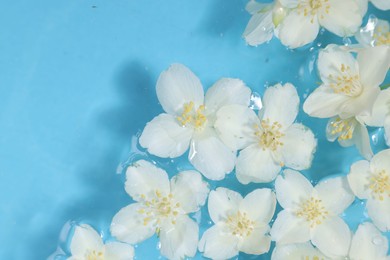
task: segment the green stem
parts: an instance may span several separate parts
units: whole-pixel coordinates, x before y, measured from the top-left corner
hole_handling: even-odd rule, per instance
[[[390,87],[390,83],[380,86],[381,90],[384,90]]]

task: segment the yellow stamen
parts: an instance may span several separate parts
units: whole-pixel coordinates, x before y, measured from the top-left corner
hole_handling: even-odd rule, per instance
[[[261,121],[260,126],[256,125],[254,125],[255,131],[255,135],[258,137],[259,143],[263,150],[268,149],[272,151],[276,151],[279,147],[283,145],[283,143],[279,140],[285,135],[280,131],[282,127],[282,126],[279,122],[274,122],[271,124],[269,119],[266,119]]]
[[[239,211],[235,214],[229,215],[226,221],[227,226],[228,225],[229,229],[235,237],[236,236],[241,237],[245,237],[250,235],[254,229],[254,225],[255,223],[249,219],[248,218],[246,212],[242,213]]]
[[[358,74],[353,74],[350,67],[344,64],[340,64],[340,75],[333,75],[331,74],[327,77],[333,82],[328,85],[333,89],[334,93],[339,93],[344,94],[348,96],[354,97],[358,96],[362,93],[363,89],[360,82],[360,78]]]
[[[309,222],[311,227],[321,224],[324,219],[328,216],[328,212],[322,204],[322,201],[313,197],[311,197],[311,198],[303,202],[300,206],[300,210],[296,212],[296,216],[300,217],[304,219],[308,222]]]
[[[201,129],[204,125],[207,119],[205,115],[203,113],[205,109],[204,105],[199,106],[195,112],[194,104],[195,103],[191,101],[191,102],[184,104],[182,115],[177,117],[177,119],[181,124],[183,126],[191,125],[196,129]]]
[[[354,118],[344,119],[337,117],[329,122],[327,131],[332,135],[334,136],[338,136],[338,140],[348,140],[352,139],[355,127],[357,123],[357,122]]]
[[[371,190],[373,194],[372,195],[374,199],[378,199],[382,201],[383,201],[386,196],[390,198],[390,178],[388,173],[384,170],[382,170],[370,177],[368,186]]]

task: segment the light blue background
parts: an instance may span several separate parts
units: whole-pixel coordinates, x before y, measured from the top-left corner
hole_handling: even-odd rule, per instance
[[[255,91],[262,94],[265,86],[282,81],[295,83],[302,98],[316,87],[318,81],[313,63],[319,45],[342,40],[325,32],[313,45],[294,51],[287,50],[275,39],[268,44],[255,48],[247,46],[241,36],[250,16],[244,9],[246,0],[109,0],[0,0],[0,245],[0,259],[45,259],[56,250],[58,243],[65,249],[67,231],[70,224],[77,222],[90,223],[107,237],[108,226],[114,214],[122,207],[132,202],[123,189],[123,175],[116,174],[118,165],[126,161],[135,150],[137,134],[149,120],[162,111],[155,94],[155,82],[160,72],[175,62],[184,63],[197,74],[206,88],[221,77],[240,77]],[[350,164],[360,158],[354,148],[343,149],[336,143],[329,143],[324,138],[325,120],[309,119],[302,112],[298,119],[313,129],[319,139],[318,151],[311,170],[304,173],[315,181],[329,175],[346,174]],[[155,259],[158,254],[155,238],[137,246],[138,259]],[[229,187],[247,194],[251,189],[265,185],[240,186],[232,173],[226,180],[212,185]],[[173,161],[159,160],[172,176],[178,167],[188,167],[183,158]],[[363,215],[355,214],[355,209],[362,209],[359,201],[346,213],[354,229]],[[206,206],[202,212],[202,230],[210,225]],[[375,149],[384,149],[382,134],[379,130],[379,142]],[[389,13],[374,11],[380,17],[390,19]],[[241,259],[253,259],[241,254]],[[269,259],[267,255],[255,259]]]

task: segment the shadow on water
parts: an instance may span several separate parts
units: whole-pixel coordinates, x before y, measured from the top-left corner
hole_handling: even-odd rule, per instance
[[[205,16],[202,21],[200,25],[200,31],[212,36],[215,35],[225,34],[229,30],[236,27],[246,23],[247,17],[241,13],[245,12],[246,1],[242,0],[233,0],[229,1],[223,0],[217,0],[211,1],[210,7],[206,13],[205,11]]]
[[[104,233],[108,233],[111,220],[117,211],[132,201],[124,189],[124,176],[115,173],[121,159],[129,153],[132,136],[142,129],[147,121],[151,119],[161,111],[159,107],[155,92],[155,81],[144,65],[138,62],[131,62],[123,65],[115,77],[115,89],[118,93],[118,98],[112,106],[99,113],[92,121],[93,126],[88,126],[88,129],[94,129],[97,133],[90,132],[86,138],[93,147],[97,146],[100,150],[94,154],[94,158],[83,158],[77,174],[80,180],[83,191],[78,200],[66,201],[60,213],[56,213],[56,219],[46,224],[45,233],[31,244],[31,249],[39,247],[43,244],[54,245],[53,241],[57,241],[62,227],[68,220],[88,223]],[[30,250],[32,259],[44,259],[50,254],[54,252],[56,248],[51,248],[47,255],[39,255],[45,251],[39,250]]]

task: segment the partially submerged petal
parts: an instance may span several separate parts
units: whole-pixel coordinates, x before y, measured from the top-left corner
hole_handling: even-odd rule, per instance
[[[105,259],[125,260],[132,260],[134,257],[134,248],[130,245],[125,243],[115,242],[110,242],[105,245],[105,253],[104,255]]]
[[[375,6],[376,7],[379,9],[384,10],[389,10],[390,8],[390,1],[386,0],[371,0],[371,1]]]
[[[236,176],[239,181],[244,184],[248,184],[250,182],[262,183],[263,182],[269,182],[273,181],[281,169],[280,161],[276,163],[270,151],[266,149],[264,150],[257,144],[253,144],[242,150],[239,155],[237,159],[236,168]]]
[[[119,240],[127,243],[134,244],[141,242],[152,236],[155,232],[155,228],[152,224],[152,222],[144,222],[144,215],[140,213],[140,206],[138,203],[134,203],[127,206],[121,209],[114,217],[111,224],[110,229],[112,235]]]
[[[216,121],[214,125],[216,131],[223,142],[231,149],[235,151],[242,149],[246,147],[250,144],[254,142],[256,138],[254,126],[261,124],[255,112],[249,108],[244,106],[238,105],[231,105],[229,106],[225,106],[217,112]]]
[[[329,9],[322,9],[322,11],[319,15],[319,23],[325,28],[331,32],[337,35],[342,37],[349,36],[353,35],[359,28],[362,22],[363,15],[361,5],[355,0],[328,0]]]
[[[274,30],[273,15],[273,10],[271,9],[264,12],[258,12],[254,14],[249,21],[244,31],[243,36],[248,44],[252,46],[256,46],[262,44],[271,40],[273,36]]]
[[[333,215],[338,215],[343,213],[345,209],[351,205],[355,198],[349,186],[347,179],[344,177],[338,177],[322,181],[315,187],[318,196],[321,200],[324,207]]]
[[[348,253],[349,248],[351,239],[351,232],[348,226],[340,217],[334,217],[326,221],[321,224],[316,226],[312,231],[312,243],[322,252],[329,257],[335,258],[340,257],[345,257]]]
[[[297,48],[305,45],[314,41],[317,36],[319,32],[320,25],[319,25],[317,16],[305,16],[301,13],[300,13],[294,8],[284,19],[279,26],[279,31],[278,36],[283,44],[284,45],[290,48]]]
[[[281,206],[286,209],[295,209],[299,206],[302,201],[309,199],[314,190],[312,184],[299,172],[288,169],[283,171],[283,175],[278,176],[275,182],[275,187],[277,199]]]
[[[127,168],[126,175],[125,191],[134,199],[138,201],[142,197],[147,198],[155,194],[157,190],[167,195],[170,191],[170,186],[168,176],[166,172],[162,169],[157,167],[150,162],[144,160],[140,160],[135,162]]]
[[[190,146],[189,157],[188,155],[189,160],[192,164],[198,170],[207,178],[213,180],[220,180],[224,179],[225,175],[231,172],[234,168],[235,161],[236,157],[236,152],[227,147],[218,137],[213,128],[208,134],[204,134],[200,136],[193,139]]]
[[[314,248],[310,242],[305,242],[307,243],[298,243],[282,245],[277,245],[274,250],[271,257],[272,260],[289,260],[298,259],[312,259],[331,260],[321,253],[318,249]]]
[[[268,119],[272,122],[277,122],[286,128],[292,124],[295,120],[298,113],[299,107],[299,97],[296,89],[291,83],[287,83],[283,85],[279,84],[268,88],[267,89],[264,94],[263,101],[263,108],[261,112],[262,116],[262,119],[266,120]]]
[[[157,82],[156,87],[157,96],[164,110],[169,114],[173,115],[177,115],[183,108],[184,104],[188,103],[192,101],[195,105],[197,107],[203,104],[204,98],[204,93],[202,85],[200,81],[194,73],[189,69],[185,66],[181,64],[173,64],[166,70],[161,73]]]
[[[247,214],[248,218],[254,221],[263,223],[264,225],[268,225],[275,212],[276,204],[276,197],[274,193],[269,189],[264,188],[262,189],[257,189],[249,193],[242,201],[239,207],[240,212],[244,212]]]
[[[295,123],[286,130],[285,135],[281,140],[282,144],[283,142],[282,151],[283,161],[287,167],[292,168],[296,170],[301,170],[310,168],[317,145],[317,141],[312,131],[307,127],[301,124]]]
[[[76,256],[83,257],[88,252],[92,252],[94,249],[97,253],[103,249],[103,242],[101,236],[90,226],[86,224],[81,224],[75,228],[73,236],[71,241],[70,248],[71,253],[73,257],[78,257]]]
[[[160,114],[151,121],[147,123],[139,139],[140,145],[148,150],[148,152],[154,155],[164,158],[174,158],[179,156],[186,152],[188,148],[193,132],[191,128],[180,126],[177,120],[174,116],[166,114]]]
[[[184,215],[176,220],[176,224],[171,227],[167,229],[162,228],[160,232],[161,250],[161,254],[169,259],[177,260],[184,259],[187,257],[192,257],[196,254],[198,243],[199,230],[198,226],[196,222],[185,215]]]
[[[270,233],[272,238],[272,240],[276,241],[278,245],[281,245],[295,243],[301,243],[306,242],[310,240],[310,228],[308,223],[303,219],[299,218],[293,213],[286,210],[282,210],[278,215],[273,225]]]
[[[375,199],[368,199],[366,206],[368,215],[372,220],[376,227],[383,232],[389,232],[390,230],[390,197],[385,195],[383,200]]]
[[[357,229],[355,234],[352,239],[349,255],[350,259],[383,259],[386,257],[388,249],[388,241],[386,237],[382,235],[376,227],[372,223],[366,222],[359,225],[358,229]]]
[[[209,88],[206,94],[205,99],[205,104],[207,113],[215,113],[224,106],[231,105],[237,105],[248,106],[250,102],[251,90],[247,87],[243,81],[239,79],[229,78],[222,78],[216,82],[213,86]]]
[[[203,180],[201,175],[196,171],[183,171],[176,175],[172,178],[170,184],[172,193],[176,201],[180,203],[181,208],[187,213],[195,212],[199,210],[200,206],[204,205],[209,192],[208,183]]]
[[[214,223],[217,223],[226,219],[227,219],[228,215],[235,213],[239,210],[239,206],[243,199],[241,195],[236,192],[222,187],[218,187],[215,191],[211,191],[209,195],[208,202],[208,209],[210,217]]]

